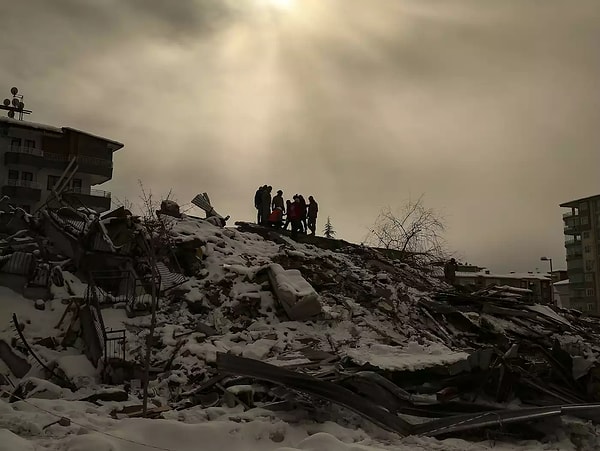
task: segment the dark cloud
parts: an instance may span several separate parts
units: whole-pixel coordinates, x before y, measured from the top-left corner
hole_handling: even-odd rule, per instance
[[[541,254],[551,254],[558,262],[563,256],[560,202],[600,192],[597,171],[600,166],[600,92],[597,88],[600,62],[596,55],[600,34],[600,11],[595,0],[583,0],[574,5],[559,1],[408,0],[389,2],[295,0],[288,11],[268,4],[268,0],[158,0],[56,1],[28,0],[13,3],[4,19],[5,31],[0,72],[0,90],[18,84],[37,121],[84,128],[125,142],[126,147],[116,155],[115,176],[109,185],[118,197],[137,198],[139,178],[159,194],[172,188],[182,202],[206,190],[219,208],[239,219],[254,217],[251,198],[257,185],[268,182],[287,191],[316,195],[324,215],[330,215],[341,237],[361,241],[380,208],[425,193],[425,201],[447,217],[449,244],[470,261],[501,270],[533,270]]]

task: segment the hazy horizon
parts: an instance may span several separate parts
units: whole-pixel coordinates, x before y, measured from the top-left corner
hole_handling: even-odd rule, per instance
[[[373,1],[345,0],[181,0],[177,2],[130,0],[26,0],[11,4],[4,16],[3,66],[0,70],[0,97],[17,85],[31,114],[26,120],[86,130],[124,143],[126,147],[115,154],[113,180],[100,188],[112,191],[114,199],[138,200],[138,179],[158,197],[172,189],[178,202],[185,205],[198,193],[207,191],[217,211],[236,220],[254,220],[253,196],[258,185],[269,184],[290,196],[297,192],[314,196],[320,205],[319,232],[329,215],[340,239],[362,242],[382,207],[398,208],[408,199],[424,195],[425,204],[445,217],[448,244],[462,260],[499,272],[549,270],[541,255],[553,257],[555,269],[566,269],[561,202],[600,194],[600,104],[598,43],[600,39],[600,9],[594,0],[581,0],[574,4],[560,1],[424,0]]]

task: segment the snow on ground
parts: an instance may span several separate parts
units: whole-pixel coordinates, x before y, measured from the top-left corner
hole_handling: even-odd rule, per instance
[[[15,336],[15,332],[12,326],[12,313],[16,314],[20,323],[25,325],[25,329],[30,337],[42,338],[55,335],[57,330],[53,328],[58,322],[64,310],[65,306],[61,305],[60,300],[46,301],[45,310],[38,310],[34,308],[35,302],[25,298],[6,287],[0,286],[0,339],[4,339],[8,342]]]
[[[368,364],[384,370],[399,371],[413,371],[435,366],[442,366],[452,364],[467,358],[470,354],[463,352],[454,352],[445,346],[440,344],[432,344],[424,346],[414,342],[410,342],[405,348],[380,344],[373,344],[367,347],[354,349],[349,349],[344,353],[355,362],[360,365]]]
[[[475,451],[492,449],[502,451],[575,450],[574,445],[563,436],[557,441],[546,444],[531,441],[512,444],[503,444],[487,441],[476,443],[458,439],[439,440],[425,437],[401,437],[379,430],[350,429],[331,422],[318,423],[308,420],[284,421],[258,409],[241,413],[225,413],[225,409],[213,409],[215,418],[208,420],[206,416],[179,413],[180,418],[162,420],[140,419],[128,419],[114,420],[106,415],[111,407],[97,407],[87,403],[58,400],[29,399],[27,403],[20,401],[10,404],[0,401],[0,451],[144,451],[154,449],[172,451],[287,451],[373,451],[377,450],[422,451],[428,450],[449,451]],[[62,416],[70,418],[72,423],[66,427],[57,424],[46,427]],[[581,429],[582,425],[578,424],[579,434],[595,432]]]

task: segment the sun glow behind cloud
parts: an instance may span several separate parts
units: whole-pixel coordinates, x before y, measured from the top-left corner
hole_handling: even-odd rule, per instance
[[[283,10],[288,10],[292,9],[295,5],[296,4],[296,0],[261,0],[273,7]]]

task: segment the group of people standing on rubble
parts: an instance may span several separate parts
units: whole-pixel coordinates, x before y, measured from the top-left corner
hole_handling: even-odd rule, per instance
[[[284,201],[282,190],[278,190],[275,196],[271,197],[272,187],[265,185],[258,188],[256,192],[254,201],[257,212],[257,223],[263,225],[286,230],[290,224],[292,235],[299,233],[307,234],[310,229],[310,235],[315,235],[318,210],[318,205],[313,196],[308,196],[308,204],[302,195],[294,194],[293,199]]]

